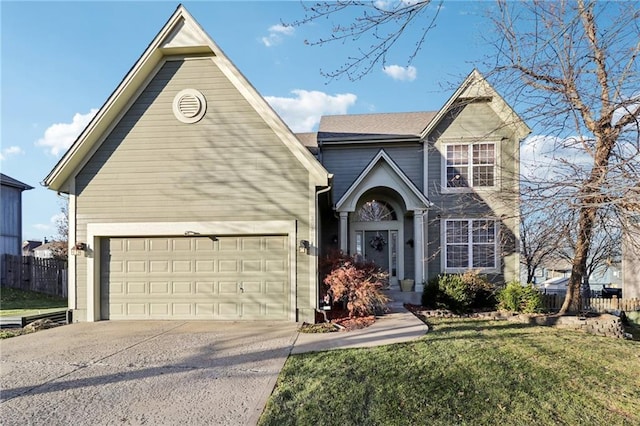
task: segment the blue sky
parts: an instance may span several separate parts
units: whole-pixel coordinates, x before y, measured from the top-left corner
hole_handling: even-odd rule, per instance
[[[1,171],[36,188],[23,194],[23,239],[40,239],[56,235],[55,218],[60,212],[60,198],[54,193],[39,185],[92,115],[105,101],[177,7],[177,2],[3,2],[1,6]],[[332,70],[337,69],[356,48],[351,44],[329,44],[319,47],[305,45],[304,40],[325,36],[330,32],[331,20],[293,29],[283,28],[278,24],[302,17],[303,11],[299,2],[184,2],[187,9],[255,87],[275,108],[294,131],[313,131],[321,114],[421,111],[438,110],[468,73],[489,53],[481,38],[486,22],[482,16],[482,9],[493,5],[481,2],[446,2],[424,48],[408,70],[406,56],[410,47],[409,43],[389,56],[387,73],[381,67],[356,83],[344,79],[330,81],[319,73],[321,69]]]

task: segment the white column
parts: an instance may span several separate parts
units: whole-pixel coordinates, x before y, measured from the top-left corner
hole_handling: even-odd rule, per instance
[[[348,244],[347,246],[348,238],[348,212],[339,212],[340,216],[340,224],[339,228],[340,232],[340,250],[344,253],[348,253]]]
[[[422,283],[424,279],[423,269],[424,247],[423,218],[424,212],[423,210],[414,210],[414,251],[415,265],[414,269],[415,277],[415,292],[421,292],[423,288]]]

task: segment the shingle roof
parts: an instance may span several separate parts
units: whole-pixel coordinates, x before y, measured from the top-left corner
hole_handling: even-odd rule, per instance
[[[305,147],[310,148],[317,147],[317,133],[313,132],[308,132],[310,133],[296,133],[296,136]]]
[[[0,182],[2,185],[9,186],[17,188],[24,190],[29,190],[34,188],[26,184],[8,176],[4,174],[0,173]]]
[[[364,137],[381,138],[397,137],[397,138],[420,137],[423,130],[436,115],[438,111],[430,111],[426,112],[385,113],[377,114],[345,115],[322,116],[318,133],[318,139],[348,138],[360,138]]]

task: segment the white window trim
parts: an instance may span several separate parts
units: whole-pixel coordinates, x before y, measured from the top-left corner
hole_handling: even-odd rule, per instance
[[[442,218],[440,222],[441,228],[441,271],[448,273],[463,273],[470,270],[475,270],[486,273],[500,273],[500,234],[500,221],[494,217],[476,217],[472,218],[464,217],[449,217],[447,218]],[[463,268],[448,268],[446,263],[447,255],[446,226],[446,221],[466,221],[470,222],[476,220],[489,220],[495,222],[494,234],[495,232],[495,240],[494,245],[495,249],[494,254],[494,263],[495,267],[489,267],[481,268],[470,266]],[[472,261],[472,253],[470,249],[469,260]],[[468,242],[470,248],[473,246],[472,240],[469,244]]]
[[[441,193],[445,194],[450,193],[489,192],[493,192],[500,189],[500,169],[499,164],[501,163],[500,146],[499,141],[495,140],[478,140],[471,142],[450,140],[441,144]],[[468,159],[472,161],[472,153],[471,155],[472,146],[479,144],[492,144],[494,147],[494,182],[493,186],[476,187],[472,185],[467,187],[447,187],[447,147],[457,145],[467,145],[469,151],[469,155]],[[473,165],[471,162],[468,167],[470,167],[469,175],[472,180],[473,174]]]

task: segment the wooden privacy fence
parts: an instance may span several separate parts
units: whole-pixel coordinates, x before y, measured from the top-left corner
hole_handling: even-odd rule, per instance
[[[594,297],[583,299],[583,309],[589,311],[602,313],[611,310],[621,310],[627,312],[636,310],[640,310],[640,299],[637,298],[633,299],[619,299],[615,296],[611,298],[598,298]],[[555,311],[560,309],[564,301],[565,295],[563,294],[543,294],[542,299],[544,308],[550,311]]]
[[[4,254],[2,257],[2,273],[0,279],[3,286],[24,290],[28,290],[63,297],[67,297],[67,275],[66,262],[56,259],[45,259],[28,256],[15,256]]]

